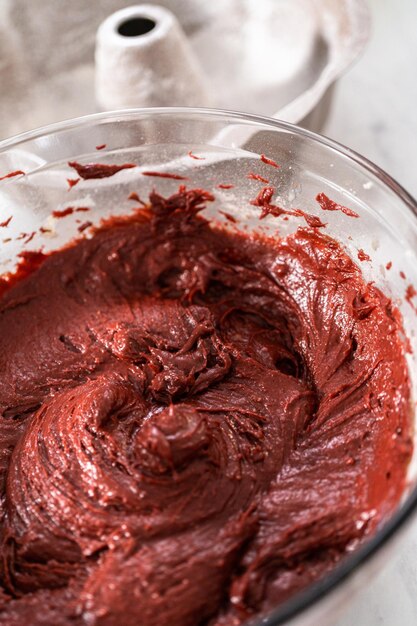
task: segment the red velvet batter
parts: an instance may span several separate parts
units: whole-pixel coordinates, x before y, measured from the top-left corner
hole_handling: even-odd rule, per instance
[[[75,161],[71,161],[67,164],[76,170],[77,174],[83,179],[97,179],[110,177],[122,170],[135,168],[137,164],[127,163],[119,165],[94,163],[81,164]],[[70,183],[70,179],[67,179],[71,186],[76,183]]]
[[[0,503],[1,509],[0,624],[10,626],[156,626],[237,625],[249,616],[277,605],[335,566],[352,549],[395,507],[403,490],[411,450],[409,386],[399,323],[388,299],[375,287],[365,283],[358,267],[333,240],[316,229],[306,228],[283,240],[254,239],[210,226],[198,213],[212,196],[199,190],[181,191],[167,200],[153,192],[150,207],[130,218],[114,220],[92,237],[48,257],[36,256],[0,299]]]

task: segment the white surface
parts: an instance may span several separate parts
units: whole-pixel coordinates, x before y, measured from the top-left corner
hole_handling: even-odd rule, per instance
[[[417,0],[370,0],[373,17],[373,32],[367,52],[358,63],[338,84],[332,113],[323,133],[358,151],[382,167],[402,184],[412,195],[417,196]],[[360,596],[352,599],[352,605],[344,616],[334,626],[417,626],[417,520],[415,520],[396,557],[390,562],[377,579],[371,580]]]
[[[338,84],[331,116],[323,133],[345,144],[366,156],[382,167],[402,184],[413,195],[417,197],[417,0],[370,0],[373,22],[371,39],[365,54]]]

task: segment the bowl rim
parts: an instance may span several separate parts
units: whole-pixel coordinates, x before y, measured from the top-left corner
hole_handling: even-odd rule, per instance
[[[228,118],[235,121],[240,121],[282,130],[304,137],[333,150],[338,153],[350,159],[378,178],[401,198],[417,217],[417,200],[400,184],[382,168],[356,151],[337,141],[326,136],[304,128],[296,124],[271,117],[231,110],[205,107],[168,107],[149,107],[120,109],[109,111],[88,114],[56,122],[22,132],[0,140],[0,153],[19,144],[55,133],[91,125],[91,122],[109,121],[121,121],[143,116],[190,115],[204,115],[210,118]]]
[[[221,109],[194,107],[149,107],[124,109],[90,114],[47,125],[15,135],[0,141],[0,153],[25,142],[59,132],[89,126],[92,122],[109,121],[123,121],[151,115],[155,117],[194,115],[215,119],[227,118],[231,121],[248,123],[257,126],[267,127],[271,130],[283,130],[303,137],[315,143],[330,149],[347,158],[374,176],[400,198],[417,219],[417,201],[393,178],[377,165],[362,155],[339,142],[291,123],[265,116]],[[373,559],[383,546],[389,543],[406,524],[417,510],[417,485],[408,494],[404,501],[383,525],[365,543],[346,558],[325,576],[298,593],[282,604],[261,616],[254,616],[247,622],[254,626],[283,626],[317,605],[319,601],[331,595],[344,581],[353,576],[358,568]]]

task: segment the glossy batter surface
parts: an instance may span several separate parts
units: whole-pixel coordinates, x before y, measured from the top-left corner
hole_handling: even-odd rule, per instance
[[[274,241],[254,239],[210,226],[199,213],[211,196],[199,190],[182,190],[167,200],[153,192],[150,208],[130,219],[118,219],[87,240],[47,257],[37,269],[13,285],[0,299],[0,501],[1,509],[0,624],[11,626],[172,626],[233,625],[286,599],[330,569],[392,510],[402,493],[411,446],[408,380],[399,322],[389,300],[374,287],[365,283],[359,269],[330,237],[306,227],[288,238]]]

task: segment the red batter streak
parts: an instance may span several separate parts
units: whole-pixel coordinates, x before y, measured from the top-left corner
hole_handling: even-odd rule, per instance
[[[135,201],[144,206],[147,204],[139,197],[139,195],[135,192],[131,192],[128,197],[129,200],[131,200]]]
[[[237,219],[231,214],[225,211],[220,210],[219,212],[230,222],[234,224],[236,224],[237,223]]]
[[[414,310],[417,310],[415,305],[413,301],[414,298],[417,294],[415,287],[411,284],[407,286],[405,296],[406,301],[407,301]]]
[[[86,221],[79,225],[77,231],[81,233],[83,232],[88,228],[93,225],[91,221]]]
[[[69,188],[69,190],[73,187],[78,184],[81,179],[79,178],[72,179],[68,178],[67,177],[67,181]]]
[[[258,174],[251,172],[247,174],[247,178],[255,180],[262,182],[266,184],[269,184],[269,180],[263,177]]]
[[[72,207],[67,207],[67,208],[60,210],[55,210],[52,212],[52,216],[56,218],[62,218],[67,216],[73,213],[74,212],[74,208]]]
[[[189,151],[188,154],[189,157],[195,160],[205,160],[205,157],[200,157],[193,154],[192,151]]]
[[[110,177],[122,170],[136,167],[136,164],[128,163],[118,165],[94,163],[82,164],[71,160],[68,165],[76,170],[79,176],[84,179],[98,179]]]
[[[28,234],[27,238],[25,240],[25,244],[27,244],[31,242],[34,238],[36,234],[36,231],[32,231],[32,232]]]
[[[349,208],[339,204],[330,199],[327,195],[323,193],[319,193],[316,197],[316,199],[320,206],[323,210],[332,211],[340,211],[346,215],[350,217],[358,218],[360,216],[356,212]]]
[[[395,508],[402,494],[411,450],[410,392],[399,318],[389,299],[364,279],[359,268],[334,240],[315,229],[303,228],[285,239],[252,238],[209,223],[200,215],[212,194],[183,188],[167,199],[152,191],[149,207],[128,217],[111,219],[91,236],[47,257],[41,253],[24,254],[16,275],[3,278],[0,313],[0,626],[236,626],[252,615],[272,608],[329,571]]]
[[[263,154],[261,154],[260,158],[262,162],[271,166],[275,168],[279,168],[282,167],[273,160],[267,157]]]
[[[366,253],[365,253],[363,249],[359,249],[358,252],[358,258],[361,262],[366,261],[370,261],[371,259],[371,257]]]
[[[26,173],[21,170],[16,170],[11,172],[10,172],[7,174],[1,177],[0,176],[0,181],[6,179],[14,177],[20,175],[26,175],[24,174]]]
[[[60,210],[56,210],[52,212],[52,216],[56,218],[62,218],[72,214],[75,212],[87,212],[91,209],[88,207],[70,207],[65,207],[67,208]]]
[[[285,209],[277,205],[271,203],[273,196],[275,192],[275,188],[271,187],[264,187],[259,193],[255,199],[251,201],[252,205],[263,208],[259,219],[264,219],[267,215],[272,215],[276,217],[283,215],[288,216],[303,217],[307,224],[309,226],[313,228],[321,228],[326,226],[319,218],[300,209]]]
[[[187,177],[177,174],[165,172],[148,171],[144,171],[143,170],[142,175],[146,176],[163,178],[167,178],[177,180],[188,180]]]

